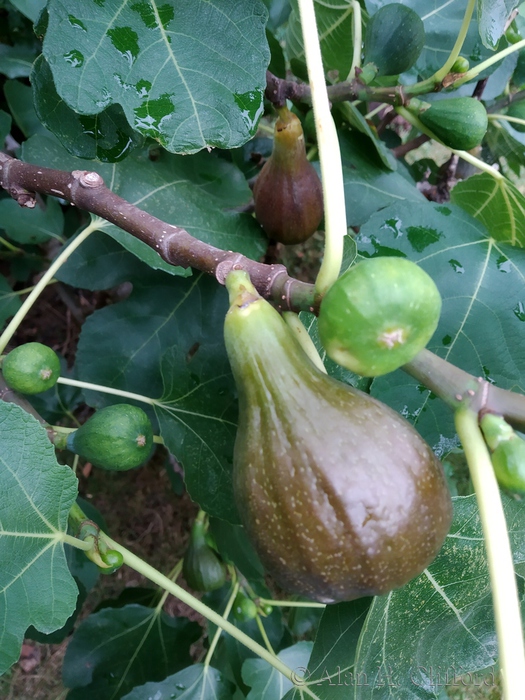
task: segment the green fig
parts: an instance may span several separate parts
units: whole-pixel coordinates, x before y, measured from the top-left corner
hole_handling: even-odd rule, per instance
[[[525,442],[501,416],[489,413],[484,415],[480,423],[486,442],[492,452],[491,458],[496,478],[500,486],[512,492],[525,495]]]
[[[395,256],[382,256],[363,260],[350,267],[330,288],[322,300],[318,322],[319,337],[329,357],[339,364],[362,376],[378,376],[395,370],[413,359],[427,344],[436,329],[439,320],[442,302],[438,289],[430,276],[414,262]]]
[[[416,62],[423,48],[425,41],[425,31],[423,22],[419,16],[413,9],[399,3],[391,3],[380,8],[368,21],[364,42],[364,65],[372,63],[377,69],[380,76],[389,75],[397,75],[410,69]]]
[[[321,222],[323,214],[323,199],[321,182],[312,164],[307,160],[302,126],[300,120],[286,108],[279,110],[279,117],[275,125],[273,152],[263,167],[255,183],[253,190],[256,217],[269,238],[285,244],[295,244],[302,243],[313,235]]]
[[[89,461],[95,466],[109,470],[123,471],[138,467],[146,461],[151,453],[153,445],[153,429],[148,417],[141,408],[126,404],[116,404],[98,410],[78,429],[67,436],[67,448]]]
[[[235,619],[239,622],[244,623],[254,619],[257,615],[258,610],[254,601],[246,595],[243,591],[239,591],[232,607],[232,612]]]
[[[423,571],[436,556],[448,531],[452,514],[451,499],[440,463],[424,440],[406,420],[374,398],[324,374],[311,362],[278,312],[256,292],[244,272],[232,272],[227,279],[231,305],[225,320],[225,342],[239,394],[239,421],[234,454],[233,477],[236,502],[244,526],[269,574],[286,590],[326,603],[385,593],[404,584]]]
[[[193,590],[207,592],[215,590],[223,586],[226,580],[225,567],[218,555],[209,545],[206,541],[206,529],[202,520],[196,519],[192,528],[189,545],[184,556],[183,567],[183,574],[186,581]]]
[[[31,395],[45,391],[56,384],[61,372],[60,361],[56,353],[48,346],[35,342],[30,342],[17,347],[6,355],[2,363],[2,373],[7,386],[20,393]]]
[[[520,119],[525,120],[525,101],[518,101],[510,104],[507,110],[507,116]],[[517,131],[522,133],[525,132],[525,125],[518,122],[510,122],[510,126]]]
[[[488,127],[488,117],[484,105],[477,99],[470,97],[457,97],[436,101],[431,104],[412,99],[407,107],[418,116],[420,120],[442,143],[450,148],[461,150],[470,150],[482,142]]]

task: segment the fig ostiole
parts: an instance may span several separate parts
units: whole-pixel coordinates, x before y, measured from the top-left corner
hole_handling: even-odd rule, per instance
[[[284,244],[296,244],[304,242],[313,235],[318,228],[323,216],[323,199],[321,182],[314,167],[307,159],[302,125],[297,116],[285,107],[279,110],[279,117],[275,125],[273,150],[258,176],[253,189],[256,217],[269,238]]]
[[[385,593],[401,586],[423,571],[437,554],[449,529],[453,508],[441,465],[429,446],[405,419],[372,397],[320,372],[305,354],[278,312],[259,296],[244,273],[234,271],[227,278],[231,304],[225,320],[225,341],[239,395],[239,421],[234,453],[233,475],[235,499],[245,528],[267,570],[284,590],[326,603]]]

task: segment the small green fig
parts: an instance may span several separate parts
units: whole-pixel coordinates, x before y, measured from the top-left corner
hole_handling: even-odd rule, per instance
[[[77,430],[69,434],[67,440],[67,448],[90,462],[95,466],[109,470],[123,471],[137,467],[144,463],[150,455],[153,445],[153,429],[148,417],[141,408],[126,404],[116,404],[98,410]]]
[[[364,42],[364,65],[371,63],[377,68],[378,75],[397,75],[410,69],[416,62],[423,48],[425,40],[425,31],[423,22],[417,13],[412,9],[400,3],[390,3],[380,8],[368,21]]]
[[[489,413],[484,415],[480,423],[486,443],[492,451],[491,459],[497,481],[501,487],[518,494],[525,495],[525,442],[501,416]]]
[[[239,622],[243,623],[255,619],[257,612],[257,607],[254,601],[246,595],[243,591],[239,591],[235,599],[232,609],[233,617]]]
[[[279,117],[275,125],[273,152],[263,167],[255,183],[253,190],[256,217],[269,238],[284,244],[296,244],[304,242],[314,234],[323,218],[323,199],[321,182],[313,165],[307,160],[302,126],[300,120],[285,107],[279,110]]]
[[[207,592],[215,590],[221,587],[226,581],[225,567],[218,555],[206,542],[206,529],[202,521],[198,519],[193,524],[188,547],[184,556],[183,567],[183,574],[186,581],[192,590]]]
[[[420,120],[442,143],[450,148],[461,150],[470,150],[482,142],[488,127],[488,117],[484,105],[477,99],[470,97],[457,97],[435,101],[431,104],[412,99],[407,107],[416,113]]]
[[[429,275],[415,263],[399,257],[377,257],[364,260],[349,268],[329,289],[321,303],[318,322],[319,337],[329,357],[342,366],[364,376],[378,376],[395,370],[413,359],[417,353],[425,347],[436,329],[441,309],[441,297],[435,284]]]
[[[36,342],[31,342],[20,346],[9,352],[3,360],[2,367],[2,374],[7,385],[15,391],[29,395],[40,393],[54,386],[59,378],[61,369],[58,356],[50,347]]]
[[[520,100],[522,101],[517,101],[510,104],[507,110],[507,116],[520,119],[525,120],[525,100]],[[511,127],[517,131],[522,133],[525,132],[525,125],[517,122],[509,122]]]

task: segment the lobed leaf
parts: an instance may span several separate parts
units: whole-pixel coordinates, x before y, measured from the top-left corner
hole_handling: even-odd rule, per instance
[[[190,3],[168,0],[160,4],[155,1],[107,0],[103,3],[87,3],[83,0],[50,0],[47,7],[49,21],[42,51],[52,71],[58,94],[72,110],[82,115],[96,115],[113,104],[120,104],[132,129],[156,140],[173,153],[193,153],[208,147],[232,148],[241,145],[253,135],[263,110],[263,94],[269,54],[265,33],[266,9],[260,0],[243,3],[232,0],[194,0]]]
[[[34,418],[17,405],[0,401],[0,583],[0,674],[8,669],[18,658],[25,632],[31,624],[42,633],[49,633],[61,628],[74,611],[78,591],[67,565],[62,538],[66,531],[69,511],[75,500],[77,491],[77,479],[69,468],[57,463],[54,450],[45,430]]]

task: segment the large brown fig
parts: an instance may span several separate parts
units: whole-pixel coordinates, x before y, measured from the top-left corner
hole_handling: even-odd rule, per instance
[[[274,130],[274,141],[272,154],[263,167],[255,183],[253,191],[256,217],[269,238],[285,244],[295,244],[303,242],[312,236],[320,224],[323,214],[323,200],[321,183],[316,171],[306,157],[303,129],[300,120],[286,108],[281,108]]]
[[[401,586],[420,573],[435,558],[448,531],[452,514],[451,502],[441,465],[428,445],[405,419],[373,398],[320,372],[305,354],[279,313],[259,296],[244,273],[234,272],[227,279],[231,305],[225,321],[225,341],[239,394],[239,422],[234,457],[234,492],[242,521],[265,567],[284,589],[326,603],[385,593]]]

